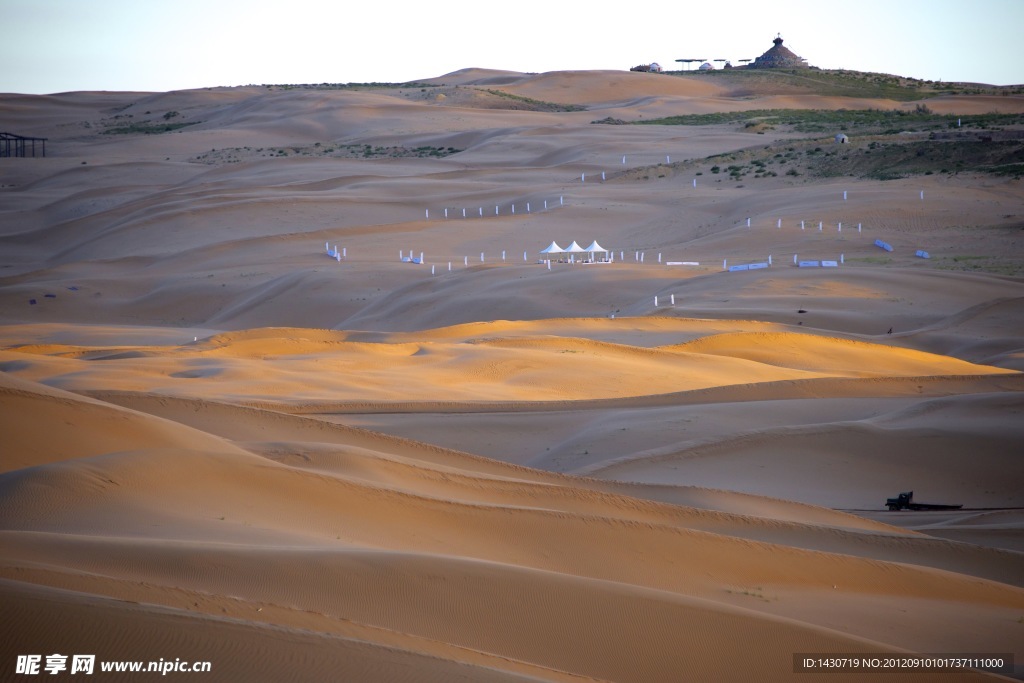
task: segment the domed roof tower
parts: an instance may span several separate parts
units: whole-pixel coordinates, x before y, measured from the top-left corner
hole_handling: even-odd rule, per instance
[[[759,57],[755,59],[753,63],[749,64],[747,68],[808,68],[808,64],[806,59],[800,57],[787,48],[783,46],[783,40],[779,34],[773,41],[774,46]]]

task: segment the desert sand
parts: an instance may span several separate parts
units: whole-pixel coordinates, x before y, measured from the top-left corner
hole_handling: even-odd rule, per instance
[[[1011,653],[1017,660],[1009,678],[1024,679],[1024,190],[1013,178],[967,172],[880,180],[782,175],[731,182],[706,157],[813,138],[785,127],[754,133],[740,125],[680,126],[592,125],[592,121],[777,108],[914,110],[914,102],[795,93],[740,93],[710,81],[625,72],[522,73],[467,69],[403,88],[225,88],[163,93],[80,92],[44,96],[0,95],[2,129],[48,139],[46,158],[2,158],[0,177],[0,680],[15,680],[18,655],[94,654],[97,661],[209,661],[211,673],[170,673],[169,679],[233,681],[833,681],[842,673],[793,673],[799,653]],[[1024,112],[1023,96],[962,95],[927,100],[938,113]],[[597,241],[615,254],[612,263],[543,263],[541,248]],[[962,504],[962,510],[889,512],[884,500],[910,489],[924,502]],[[113,125],[190,123],[176,130],[110,134]],[[942,673],[943,681],[1004,680],[992,672]],[[520,109],[531,101],[579,105],[572,111]],[[99,680],[153,680],[154,673],[102,673]],[[858,680],[907,680],[907,672],[877,672]],[[733,273],[722,266],[770,261],[771,267]],[[797,268],[797,260],[837,261],[837,267]]]

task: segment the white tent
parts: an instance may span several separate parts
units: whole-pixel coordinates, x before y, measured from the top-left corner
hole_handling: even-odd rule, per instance
[[[608,250],[603,247],[595,240],[584,250],[590,255],[590,261],[596,261],[596,253],[600,252],[606,255],[603,260],[607,260]]]
[[[561,248],[554,240],[550,245],[544,249],[539,252],[542,254],[553,254],[562,253],[567,250]]]
[[[574,240],[571,245],[565,249],[565,252],[570,254],[570,262],[575,264],[576,260],[575,254],[580,253],[585,253],[585,250]]]

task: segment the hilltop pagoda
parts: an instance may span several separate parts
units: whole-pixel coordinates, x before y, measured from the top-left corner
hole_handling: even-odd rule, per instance
[[[809,66],[806,59],[800,57],[787,48],[783,46],[783,40],[779,34],[773,41],[774,46],[752,62],[745,68],[756,69],[779,68],[808,68]]]

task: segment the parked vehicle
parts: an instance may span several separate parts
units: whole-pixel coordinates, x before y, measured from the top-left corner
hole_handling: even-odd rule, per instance
[[[924,510],[957,510],[963,508],[962,504],[944,504],[918,503],[913,501],[913,491],[899,493],[898,498],[887,498],[886,505],[890,511],[909,510],[921,511]]]

